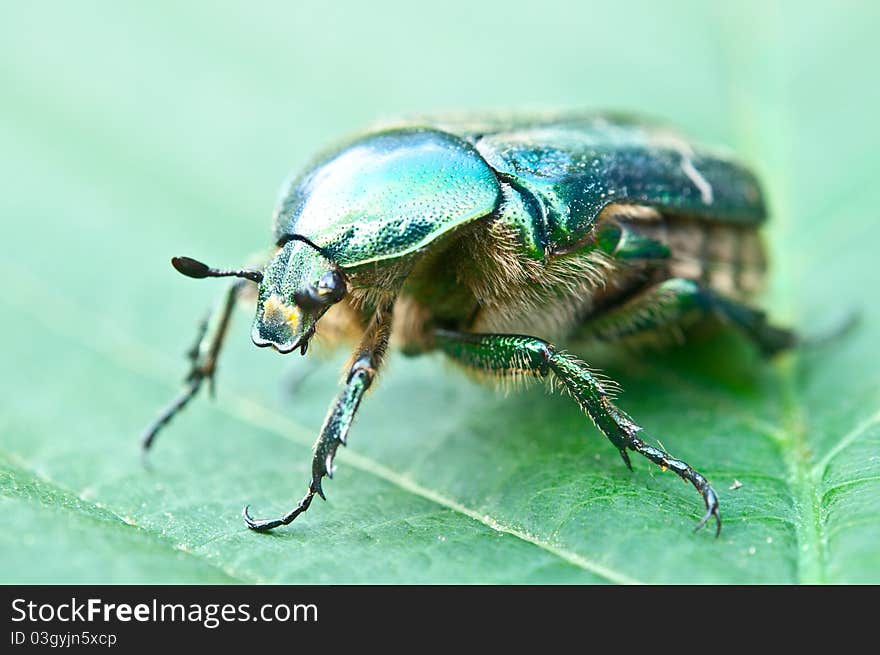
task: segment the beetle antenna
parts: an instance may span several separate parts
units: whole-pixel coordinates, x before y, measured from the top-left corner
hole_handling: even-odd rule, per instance
[[[244,269],[218,269],[212,268],[197,260],[187,257],[173,257],[171,261],[174,268],[180,273],[189,277],[199,279],[211,277],[238,277],[247,279],[257,283],[262,282],[263,276],[262,272],[254,270]]]
[[[315,250],[329,261],[335,264],[335,260],[330,256],[325,249],[317,245],[305,236],[298,234],[290,234],[285,236],[276,244],[281,247],[290,241],[300,241]]]

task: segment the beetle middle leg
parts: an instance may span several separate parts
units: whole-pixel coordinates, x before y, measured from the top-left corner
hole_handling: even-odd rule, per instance
[[[313,449],[312,476],[306,494],[292,510],[278,519],[253,519],[247,506],[242,510],[246,526],[255,531],[267,531],[292,522],[298,516],[308,510],[315,495],[325,499],[321,482],[325,475],[332,478],[334,457],[339,446],[346,445],[347,435],[362,398],[371,385],[383,360],[390,335],[392,306],[389,304],[376,312],[352,358],[344,389],[330,408]]]
[[[502,375],[527,375],[546,377],[552,372],[600,430],[618,450],[627,466],[632,469],[627,450],[637,452],[665,470],[669,469],[694,486],[704,501],[707,510],[695,528],[701,529],[709,519],[714,517],[716,522],[716,536],[720,534],[721,522],[717,496],[706,478],[689,465],[666,452],[647,443],[642,437],[643,428],[612,402],[609,393],[613,384],[600,378],[584,362],[540,339],[528,336],[496,334],[478,334],[438,330],[435,334],[438,347],[455,360],[478,369]]]
[[[142,436],[142,452],[147,453],[161,429],[188,404],[200,389],[203,383],[208,380],[210,394],[214,394],[214,375],[216,371],[217,360],[225,338],[236,302],[242,294],[246,284],[246,280],[237,280],[228,287],[219,304],[200,324],[194,346],[186,353],[192,365],[185,379],[185,387],[145,430]]]

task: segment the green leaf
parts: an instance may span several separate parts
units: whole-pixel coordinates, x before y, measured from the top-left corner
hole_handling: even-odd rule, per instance
[[[0,542],[0,582],[736,582],[880,582],[880,311],[877,306],[878,170],[875,8],[871,3],[727,3],[721,10],[700,2],[659,4],[641,1],[601,7],[549,2],[512,10],[510,3],[444,3],[429,9],[395,1],[382,13],[371,3],[249,8],[217,4],[21,3],[6,8],[0,34],[0,207],[3,217],[2,296],[0,495],[5,521]],[[239,510],[247,502],[259,516],[287,510],[307,486],[311,443],[337,387],[345,354],[280,358],[249,346],[247,312],[238,313],[219,372],[217,399],[200,398],[161,435],[149,471],[139,464],[137,435],[176,391],[197,321],[221,283],[183,279],[167,263],[172,255],[189,254],[217,265],[237,265],[270,242],[268,218],[280,179],[328,142],[388,114],[442,109],[539,105],[605,107],[662,117],[704,141],[724,143],[757,168],[770,200],[773,274],[764,304],[776,319],[817,335],[858,307],[863,320],[853,332],[827,345],[764,363],[734,334],[707,335],[662,354],[580,353],[625,386],[620,403],[670,450],[707,474],[720,496],[725,527],[719,540],[691,531],[703,508],[694,490],[640,460],[632,474],[569,399],[534,388],[505,397],[478,385],[434,356],[392,359],[379,387],[365,401],[324,502],[286,528],[263,536],[244,529]]]

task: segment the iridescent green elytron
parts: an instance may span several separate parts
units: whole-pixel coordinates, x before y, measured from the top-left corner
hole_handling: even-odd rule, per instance
[[[248,527],[262,532],[291,522],[321,495],[323,476],[332,476],[335,451],[345,441],[357,408],[380,368],[395,323],[395,345],[409,356],[436,350],[492,379],[554,377],[630,464],[628,451],[636,452],[694,485],[707,507],[697,527],[714,517],[720,531],[719,500],[706,479],[690,466],[649,443],[643,429],[611,399],[614,385],[568,351],[596,341],[633,340],[671,330],[679,331],[700,320],[719,319],[740,329],[767,355],[795,344],[794,334],[771,325],[746,299],[760,287],[765,266],[757,230],[765,215],[760,189],[751,173],[728,157],[696,147],[667,128],[611,116],[510,114],[415,120],[366,133],[329,152],[285,185],[275,215],[276,250],[262,270],[217,270],[188,258],[174,258],[174,267],[191,278],[235,276],[259,283],[252,337],[256,345],[305,354],[311,337],[325,326],[330,334],[361,334],[344,388],[330,409],[315,446],[311,480],[303,500],[278,519],[258,520],[243,512]],[[213,376],[233,304],[247,292],[245,280],[232,283],[220,308],[200,332],[185,389],[146,431],[143,444],[148,448],[157,433]]]

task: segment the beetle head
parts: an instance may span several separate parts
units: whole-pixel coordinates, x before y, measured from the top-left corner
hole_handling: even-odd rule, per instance
[[[305,355],[309,340],[314,333],[317,321],[329,307],[338,302],[345,296],[347,289],[346,279],[342,271],[317,248],[308,241],[295,239],[286,242],[265,269],[259,288],[257,309],[252,331],[252,339],[256,346],[273,348],[282,353],[288,353],[299,347]]]

